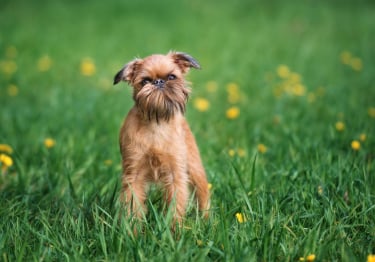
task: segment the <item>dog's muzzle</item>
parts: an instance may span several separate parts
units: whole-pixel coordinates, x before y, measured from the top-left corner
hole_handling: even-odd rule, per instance
[[[160,88],[163,88],[165,83],[165,80],[161,79],[157,79],[156,80],[155,79],[153,83],[156,87]]]

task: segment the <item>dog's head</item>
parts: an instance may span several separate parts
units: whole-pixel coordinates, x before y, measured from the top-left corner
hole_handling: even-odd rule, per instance
[[[165,120],[167,121],[177,113],[184,113],[188,97],[190,90],[184,77],[190,68],[200,68],[199,64],[194,58],[187,54],[178,52],[170,52],[166,55],[152,55],[142,59],[136,59],[128,63],[114,76],[114,85],[121,81],[126,81],[134,88],[133,95],[136,105],[146,119],[150,120]]]

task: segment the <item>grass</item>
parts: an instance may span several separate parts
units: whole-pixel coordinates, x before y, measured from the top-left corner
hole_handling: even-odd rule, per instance
[[[375,7],[371,1],[301,1],[265,2],[259,1],[203,2],[198,0],[177,2],[165,0],[151,3],[144,1],[38,1],[5,0],[0,3],[0,144],[11,145],[13,152],[2,149],[3,159],[0,181],[0,261],[7,261],[245,261],[296,261],[314,254],[316,261],[366,261],[367,256],[375,253],[374,159],[375,139],[374,39]],[[203,70],[190,72],[189,78],[193,84],[193,93],[189,102],[187,117],[198,142],[212,189],[212,211],[208,221],[202,220],[192,204],[184,226],[175,234],[170,232],[168,222],[170,218],[162,215],[158,192],[152,192],[148,202],[149,212],[141,234],[134,236],[129,222],[122,219],[118,201],[121,168],[117,137],[122,120],[132,105],[130,88],[125,85],[112,86],[112,78],[122,65],[136,56],[144,56],[154,53],[165,53],[170,49],[184,51],[194,56],[201,63]],[[232,106],[240,113],[229,120],[225,113]],[[5,167],[4,154],[13,160],[13,165]],[[56,143],[47,148],[44,143],[46,138],[52,138]],[[199,97],[207,105],[199,108],[196,102]],[[360,143],[360,148],[350,145],[354,140]],[[236,219],[240,213],[244,221]]]

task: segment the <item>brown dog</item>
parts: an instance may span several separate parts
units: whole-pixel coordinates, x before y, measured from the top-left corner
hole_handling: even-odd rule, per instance
[[[168,205],[173,204],[174,220],[181,223],[186,210],[189,197],[189,184],[194,188],[199,207],[206,215],[209,207],[209,191],[205,172],[194,137],[184,116],[187,101],[190,90],[184,77],[190,68],[200,68],[198,62],[188,54],[177,52],[171,52],[166,55],[152,55],[142,59],[135,59],[124,66],[116,75],[114,79],[114,85],[123,80],[133,86],[133,97],[135,104],[128,114],[122,126],[120,133],[120,148],[122,156],[122,166],[123,170],[122,181],[122,201],[126,204],[129,214],[133,213],[139,219],[145,211],[145,201],[147,193],[147,185],[152,182],[161,184],[165,192],[165,199]]]

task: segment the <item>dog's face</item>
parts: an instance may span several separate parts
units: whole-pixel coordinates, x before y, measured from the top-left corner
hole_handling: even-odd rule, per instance
[[[166,55],[152,55],[142,59],[135,59],[124,66],[116,75],[114,81],[114,85],[121,81],[126,81],[134,88],[133,97],[138,108],[143,115],[145,119],[158,121],[163,120],[168,121],[172,116],[179,112],[184,113],[188,97],[190,90],[184,77],[191,67],[200,69],[198,62],[188,54],[176,52],[171,52]]]

